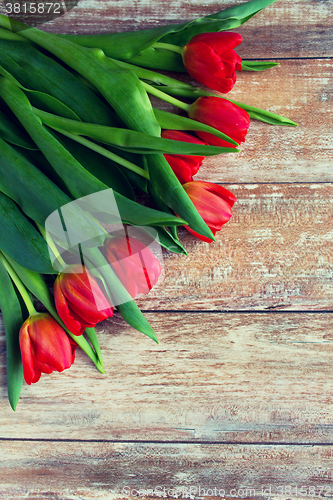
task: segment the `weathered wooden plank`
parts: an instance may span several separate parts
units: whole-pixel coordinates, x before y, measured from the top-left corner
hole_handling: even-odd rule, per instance
[[[16,413],[12,412],[6,399],[5,356],[4,335],[1,340],[0,403],[0,438],[75,439],[91,440],[176,441],[239,443],[333,443],[333,424],[332,405],[333,383],[331,373],[333,350],[333,314],[165,314],[146,314],[160,340],[159,346],[125,324],[118,315],[97,328],[105,362],[106,375],[102,376],[80,351],[74,365],[67,372],[44,375],[36,385],[25,386]]]
[[[0,499],[23,499],[98,499],[109,500],[129,498],[221,498],[275,499],[330,498],[333,492],[332,469],[332,447],[326,446],[303,447],[299,446],[252,446],[220,445],[108,443],[15,442],[1,442],[2,453]]]
[[[165,279],[151,291],[149,297],[137,300],[141,308],[153,310],[246,310],[250,309],[333,310],[332,277],[332,219],[333,209],[332,184],[276,185],[231,185],[227,186],[239,200],[234,206],[232,218],[217,235],[217,242],[213,244],[203,243],[187,233],[183,228],[180,239],[190,253],[188,257],[165,253]]]
[[[241,52],[242,57],[246,58],[295,57],[315,57],[332,56],[333,52],[332,21],[333,8],[330,1],[306,0],[278,0],[238,29],[245,39]],[[198,0],[170,2],[163,0],[139,0],[135,2],[128,0],[86,0],[79,2],[75,8],[64,16],[44,26],[45,31],[76,33],[97,33],[126,31],[150,28],[162,25],[189,21],[216,12],[225,8],[242,2],[238,0]]]
[[[290,182],[332,182],[333,176],[332,159],[333,142],[332,125],[332,114],[333,64],[332,60],[320,59],[316,60],[285,60],[280,62],[280,66],[264,72],[245,72],[237,73],[238,77],[237,82],[227,97],[236,101],[241,102],[288,117],[297,123],[299,127],[274,126],[252,119],[245,142],[240,145],[240,153],[225,154],[213,157],[207,157],[195,178],[197,180],[207,180],[211,182],[238,183],[262,182],[267,183]],[[153,106],[179,114],[186,115],[177,108],[157,98],[152,98]],[[193,79],[186,76],[183,80],[196,84]]]
[[[188,256],[164,252],[164,272],[159,282],[149,294],[136,300],[143,310],[237,311],[260,310],[333,311],[332,294],[332,246],[333,184],[318,184],[286,184],[268,185],[264,184],[226,185],[237,197],[231,219],[216,236],[217,242],[209,244],[202,242],[181,228],[180,239],[188,251]]]
[[[332,153],[333,149],[332,116],[333,62],[329,60],[308,60],[306,61],[281,61],[281,65],[264,73],[245,72],[238,75],[237,83],[228,95],[232,99],[252,105],[287,117],[298,123],[299,127],[285,127],[269,125],[252,119],[245,143],[241,147],[241,153],[222,155],[211,158],[206,158],[196,178],[213,182],[329,182],[333,181]]]
[[[333,182],[332,155],[333,145],[332,122],[332,87],[333,61],[320,59],[316,60],[281,61],[280,66],[265,72],[246,72],[238,73],[238,79],[232,91],[228,94],[229,98],[285,116],[298,123],[298,127],[274,126],[252,119],[245,142],[240,147],[240,153],[227,154],[206,158],[195,179],[221,183],[240,183],[263,182],[267,183],[290,182]],[[184,112],[154,97],[153,106],[180,114]],[[188,78],[185,80],[195,84],[194,80]]]

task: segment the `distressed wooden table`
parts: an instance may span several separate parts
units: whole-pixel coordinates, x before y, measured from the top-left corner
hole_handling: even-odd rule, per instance
[[[231,221],[219,232],[216,244],[206,244],[183,232],[181,238],[189,252],[189,257],[165,254],[165,280],[139,303],[160,338],[159,346],[126,325],[117,315],[97,328],[105,360],[106,376],[102,376],[81,352],[68,372],[43,376],[36,386],[25,386],[16,413],[11,412],[6,398],[5,343],[1,329],[0,499],[113,499],[141,497],[294,499],[333,497],[333,409],[332,405],[333,311],[333,255],[332,80],[332,0],[278,0],[238,30],[245,37],[239,52],[243,58],[278,60],[280,66],[264,73],[241,73],[230,97],[285,115],[299,123],[299,128],[275,127],[253,121],[240,155],[225,155],[205,162],[197,177],[225,185],[239,198]],[[136,29],[183,21],[210,14],[239,1],[194,0],[174,2],[143,0],[81,0],[72,11],[45,26],[46,31],[88,33]]]

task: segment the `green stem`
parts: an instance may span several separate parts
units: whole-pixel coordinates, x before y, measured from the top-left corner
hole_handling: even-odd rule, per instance
[[[181,54],[182,54],[182,47],[171,44],[159,42],[157,42],[153,44],[152,47],[156,49],[162,49],[167,50]]]
[[[18,276],[3,254],[0,251],[0,259],[6,269],[12,280],[19,292],[28,310],[30,316],[37,313],[29,294],[23,283]]]
[[[157,72],[149,70],[150,69],[140,67],[130,63],[110,58],[112,61],[121,67],[128,69],[132,71],[137,75],[140,80],[148,81],[169,86],[174,86],[178,88],[182,88],[190,90],[196,87],[191,84],[187,83]]]
[[[81,136],[75,135],[61,129],[52,126],[53,129],[62,134],[75,141],[96,152],[107,158],[108,158],[130,170],[145,178],[149,180],[149,174],[146,170],[111,152],[102,147],[95,143]]]
[[[165,93],[146,83],[145,82],[141,82],[147,92],[159,98],[188,112],[191,106],[190,104],[187,104]]]

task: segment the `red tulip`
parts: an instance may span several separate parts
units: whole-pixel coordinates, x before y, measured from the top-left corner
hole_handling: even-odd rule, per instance
[[[197,35],[191,39],[189,43],[183,48],[183,61],[185,68],[191,76],[208,87],[223,93],[229,92],[232,88],[236,81],[236,77],[235,70],[242,70],[242,59],[233,49],[242,42],[242,36],[236,33],[228,32],[219,32],[217,33],[205,33]]]
[[[60,273],[57,278],[54,285],[54,294],[57,311],[64,324],[73,334],[78,336],[82,334],[86,328],[90,328],[113,315],[113,309],[106,297],[104,295],[94,277],[84,268],[82,269],[81,265],[73,265],[66,268],[65,272]]]
[[[147,294],[157,282],[161,271],[161,267],[159,261],[145,245],[137,239],[126,235],[126,237],[120,236],[111,237],[105,241],[104,245],[106,258],[129,294],[134,298],[139,294]]]
[[[244,141],[250,124],[250,116],[245,110],[223,98],[211,96],[209,97],[201,97],[194,102],[190,108],[189,113],[189,117],[193,119],[211,126],[217,129],[231,138],[239,144]],[[203,140],[212,145],[226,147],[237,147],[209,133],[196,131],[196,134]]]
[[[164,154],[165,157],[178,179],[182,184],[192,181],[194,176],[198,171],[205,157],[203,156],[182,155],[172,154]],[[161,134],[162,138],[181,141],[203,145],[208,144],[188,133],[175,130],[163,130]]]
[[[236,197],[230,192],[221,186],[209,182],[199,181],[193,181],[183,185],[183,187],[195,206],[201,216],[213,233],[215,235],[217,231],[220,231],[223,225],[230,220],[232,213],[232,207],[236,201]],[[184,227],[189,231],[203,241],[211,242],[211,240],[197,233],[187,226]]]
[[[36,313],[28,318],[21,327],[19,334],[19,341],[22,359],[24,378],[27,384],[36,383],[41,378],[41,373],[45,373],[49,374],[53,371],[61,372],[71,366],[74,361],[76,345],[67,335],[63,329],[49,313]]]

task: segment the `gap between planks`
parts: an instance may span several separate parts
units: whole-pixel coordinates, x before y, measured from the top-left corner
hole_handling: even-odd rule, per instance
[[[107,439],[84,439],[38,438],[6,438],[0,437],[0,442],[13,442],[51,443],[85,443],[126,444],[138,444],[175,445],[196,445],[219,446],[223,445],[248,446],[273,446],[290,446],[294,447],[296,446],[309,447],[318,446],[322,447],[329,446],[333,446],[333,441],[323,442],[293,442],[253,441],[235,441],[219,440],[215,441],[203,440],[198,440],[194,441],[190,440],[145,440]]]

